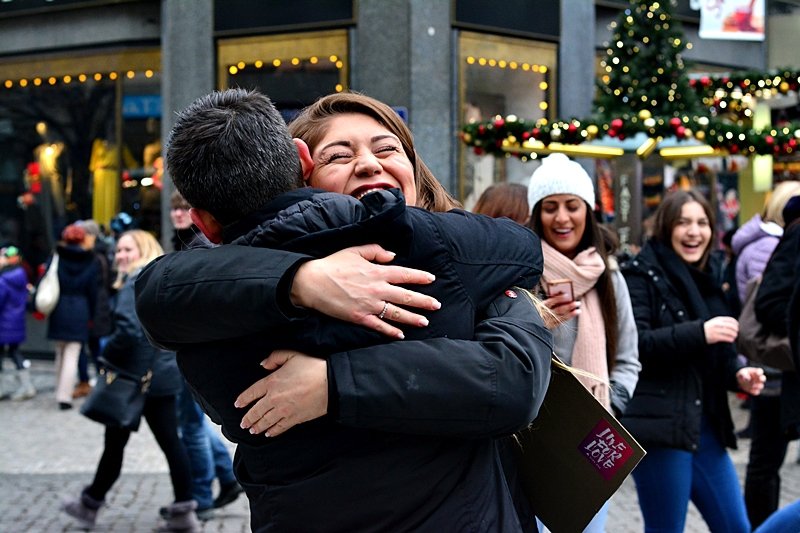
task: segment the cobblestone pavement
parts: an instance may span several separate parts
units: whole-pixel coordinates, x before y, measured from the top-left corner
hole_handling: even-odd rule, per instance
[[[54,376],[51,361],[33,361],[32,370],[34,382],[40,392],[34,399],[23,402],[0,401],[0,431],[2,435],[0,452],[0,533],[80,531],[74,522],[58,510],[62,497],[76,495],[90,481],[102,450],[103,427],[81,416],[77,409],[80,399],[70,411],[58,411],[53,394]],[[144,423],[139,432],[133,434],[127,447],[122,475],[109,494],[107,504],[98,516],[96,532],[153,532],[158,526],[157,508],[172,501],[172,493],[165,460]],[[634,486],[630,477],[613,498],[607,526],[608,533],[635,533],[643,530]],[[249,532],[249,514],[245,498],[241,497],[237,501],[221,510],[203,526],[205,532]],[[795,441],[790,447],[783,470],[782,505],[800,498],[800,466],[794,462],[799,450]],[[696,510],[690,505],[686,533],[704,533],[708,530]],[[741,478],[747,459],[749,440],[740,440],[740,450],[731,453]],[[745,424],[747,412],[740,409],[738,400],[732,400],[733,410],[737,428]]]

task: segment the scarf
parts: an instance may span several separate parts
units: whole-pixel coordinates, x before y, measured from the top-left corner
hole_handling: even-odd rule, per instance
[[[579,380],[608,411],[610,409],[609,378],[606,350],[606,336],[599,296],[594,286],[605,269],[605,265],[601,257],[593,247],[582,251],[572,261],[543,240],[541,242],[544,258],[544,271],[542,277],[544,283],[566,278],[572,281],[575,300],[581,300],[581,314],[576,317],[577,325],[577,334],[572,354],[571,366],[592,376],[576,375]]]

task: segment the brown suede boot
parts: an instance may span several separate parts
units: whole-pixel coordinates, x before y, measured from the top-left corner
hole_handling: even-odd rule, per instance
[[[88,396],[92,389],[92,386],[86,381],[80,381],[76,386],[72,394],[72,398],[76,399]]]

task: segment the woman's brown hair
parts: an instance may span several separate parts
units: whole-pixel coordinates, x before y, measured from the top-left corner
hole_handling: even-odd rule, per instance
[[[304,141],[312,152],[326,134],[330,119],[342,114],[353,113],[365,115],[374,119],[399,138],[404,150],[413,166],[417,193],[416,206],[430,211],[441,212],[460,207],[460,203],[448,193],[424,163],[415,150],[413,136],[410,130],[396,112],[389,106],[375,99],[356,92],[344,92],[324,96],[303,110],[289,125],[289,134]]]
[[[509,183],[500,183],[488,187],[482,194],[473,208],[473,212],[490,216],[494,218],[507,217],[523,225],[528,222],[530,214],[527,198],[527,188],[521,184]]]

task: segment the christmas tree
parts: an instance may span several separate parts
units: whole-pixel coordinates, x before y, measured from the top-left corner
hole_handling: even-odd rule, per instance
[[[690,86],[681,53],[688,46],[680,26],[672,17],[672,0],[653,1],[631,0],[630,6],[621,13],[617,21],[611,24],[613,34],[611,42],[607,44],[606,56],[601,65],[606,71],[598,81],[598,95],[595,101],[596,110],[599,115],[607,117],[618,117],[624,115],[655,116],[670,117],[698,112],[698,103],[695,93]]]

